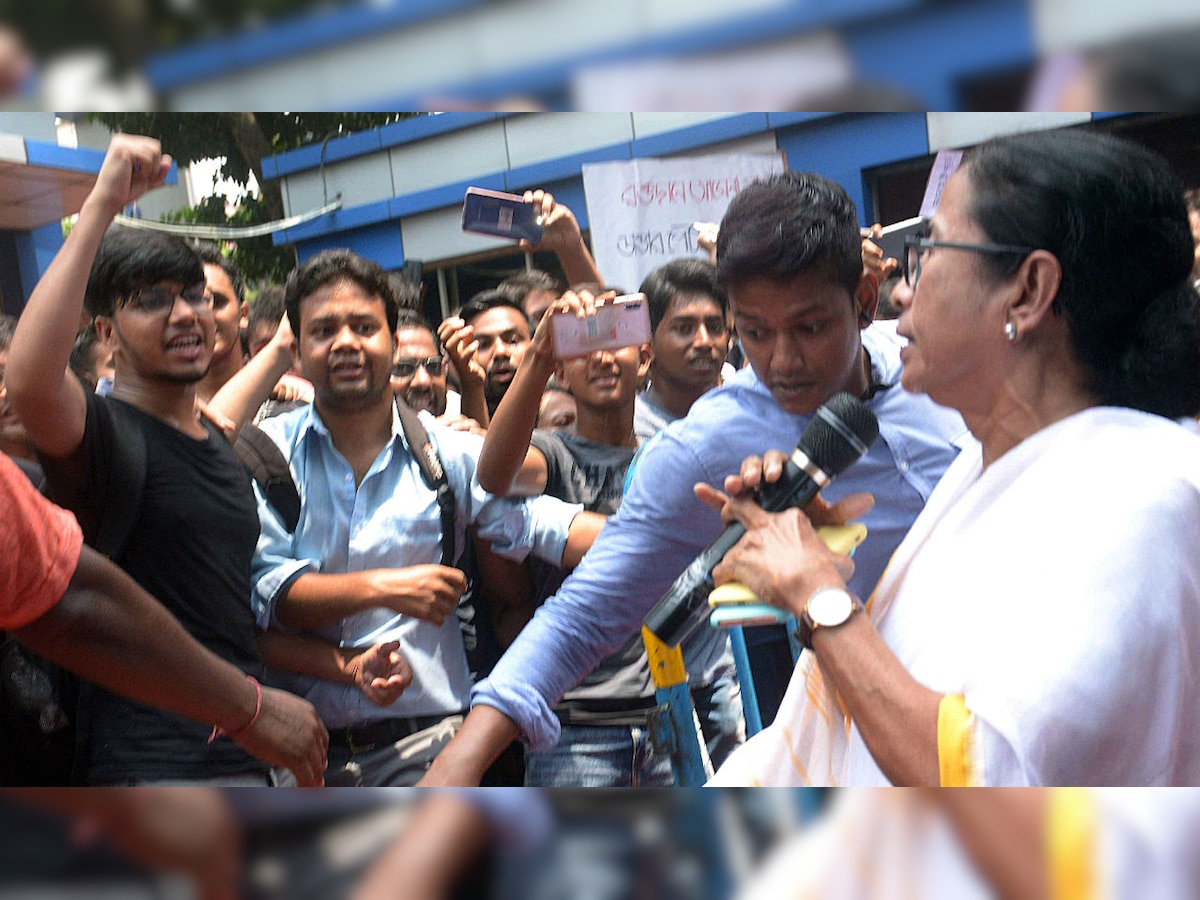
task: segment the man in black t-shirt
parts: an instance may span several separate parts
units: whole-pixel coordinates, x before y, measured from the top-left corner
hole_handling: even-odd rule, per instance
[[[67,241],[32,294],[13,339],[7,376],[11,397],[42,460],[54,500],[76,513],[88,541],[95,541],[111,523],[114,507],[133,498],[132,529],[114,558],[204,646],[255,680],[262,670],[250,604],[250,561],[258,536],[258,517],[250,485],[225,436],[197,412],[196,387],[211,363],[214,340],[213,302],[197,255],[177,237],[108,227],[115,213],[163,181],[172,162],[151,139],[115,135],[96,182]],[[193,782],[266,785],[267,766],[215,731],[178,716],[96,689],[91,709],[85,780],[90,784],[116,784]],[[95,318],[99,337],[112,349],[116,375],[111,399],[89,392],[66,366],[83,304]],[[143,480],[127,460],[145,453]]]

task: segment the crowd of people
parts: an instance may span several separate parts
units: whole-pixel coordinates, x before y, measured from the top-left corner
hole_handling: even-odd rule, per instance
[[[115,214],[163,181],[171,160],[152,139],[117,134],[76,223],[15,323],[0,322],[0,467],[6,558],[0,613],[7,655],[30,669],[54,663],[84,678],[61,707],[71,781],[95,785],[418,785],[652,786],[676,783],[670,754],[651,733],[658,702],[640,630],[644,615],[731,520],[748,531],[713,574],[796,616],[799,658],[783,625],[745,630],[762,731],[747,742],[742,694],[727,631],[701,626],[681,646],[703,751],[719,785],[1175,785],[1200,783],[1200,583],[1199,560],[1200,266],[1183,186],[1153,152],[1094,132],[1054,131],[993,140],[969,151],[947,185],[926,234],[908,239],[903,260],[883,260],[843,187],[814,173],[789,172],[744,187],[711,236],[712,258],[670,260],[638,285],[649,311],[650,341],[566,358],[555,349],[556,317],[588,317],[622,291],[604,282],[571,211],[543,190],[527,192],[546,229],[538,249],[556,253],[566,280],[526,271],[474,296],[439,323],[426,320],[420,289],[349,250],[323,250],[253,296],[221,249],[112,224]],[[839,392],[858,397],[879,421],[879,439],[805,510],[768,513],[753,502],[822,405]],[[826,548],[814,527],[856,520],[868,530],[852,561]],[[6,750],[4,781],[43,783],[48,776]],[[879,320],[882,284],[899,319]],[[266,474],[243,466],[252,446]]]

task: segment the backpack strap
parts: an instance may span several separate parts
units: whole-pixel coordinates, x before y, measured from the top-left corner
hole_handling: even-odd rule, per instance
[[[416,412],[397,397],[396,406],[406,440],[411,448],[426,484],[435,491],[441,517],[442,551],[441,565],[453,567],[455,559],[455,527],[456,511],[454,495],[437,452]]]
[[[95,550],[115,560],[123,551],[140,513],[147,472],[147,450],[145,437],[136,418],[138,413],[120,400],[111,400],[105,405],[111,414],[112,432],[106,436],[113,449],[107,454],[110,462],[104,494],[104,505],[91,544]],[[118,437],[122,438],[117,451]]]
[[[268,435],[255,425],[247,424],[242,429],[233,447],[236,455],[258,485],[268,503],[274,508],[289,533],[294,533],[299,521],[301,503],[299,493],[291,474],[287,460],[277,445]]]

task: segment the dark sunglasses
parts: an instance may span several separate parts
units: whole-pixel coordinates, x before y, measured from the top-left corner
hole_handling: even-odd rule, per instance
[[[408,378],[414,375],[418,367],[423,367],[429,376],[434,377],[440,376],[445,372],[446,360],[440,356],[433,356],[425,358],[401,358],[394,363],[392,370],[393,375],[400,378]]]

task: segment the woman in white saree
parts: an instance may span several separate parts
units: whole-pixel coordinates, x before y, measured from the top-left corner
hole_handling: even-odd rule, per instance
[[[1200,791],[1055,788],[950,791],[865,789],[840,791],[821,818],[775,849],[737,895],[737,900],[911,900],[1194,900],[1200,871]]]
[[[1193,247],[1180,185],[1161,158],[1132,144],[1088,132],[1062,131],[1000,139],[974,149],[948,182],[927,238],[909,239],[903,284],[894,291],[906,346],[902,385],[959,411],[980,444],[963,452],[937,487],[865,607],[845,595],[844,560],[832,556],[799,511],[769,515],[741,496],[726,511],[746,524],[749,532],[714,573],[718,582],[742,580],[765,600],[796,612],[807,642],[776,721],[727,760],[714,784],[989,785],[1200,785],[1200,437],[1174,421],[1200,411],[1200,300],[1189,284]],[[780,455],[750,460],[724,487],[735,496],[777,474]],[[711,489],[697,489],[714,506],[726,498]]]

